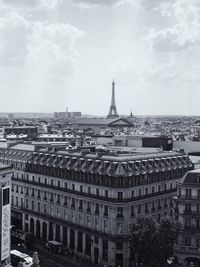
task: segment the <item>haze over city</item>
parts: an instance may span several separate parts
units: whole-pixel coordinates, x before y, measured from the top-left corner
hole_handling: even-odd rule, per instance
[[[1,112],[46,112],[61,111],[68,107],[72,110],[80,110],[85,114],[106,115],[109,109],[111,93],[111,83],[114,76],[116,83],[116,99],[119,114],[129,114],[132,107],[134,114],[180,114],[195,115],[199,114],[199,45],[200,33],[199,35],[199,1],[178,0],[174,1],[156,0],[152,1],[146,0],[95,1],[85,0],[0,0],[0,50],[1,60],[0,64],[1,102]]]

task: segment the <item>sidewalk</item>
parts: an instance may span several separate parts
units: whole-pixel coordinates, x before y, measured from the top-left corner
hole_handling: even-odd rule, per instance
[[[74,267],[103,267],[103,266],[98,264],[98,265],[92,263],[88,260],[86,259],[83,261],[81,261],[81,258],[73,255],[69,255],[55,254],[51,252],[50,252],[43,247],[43,243],[39,241],[35,240],[37,241],[34,241],[32,248],[36,250],[38,252],[39,256],[47,256],[47,260],[48,258],[48,256],[55,259],[55,261],[63,262],[65,267],[69,266]]]

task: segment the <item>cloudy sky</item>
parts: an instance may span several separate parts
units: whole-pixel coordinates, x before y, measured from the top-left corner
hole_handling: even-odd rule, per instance
[[[129,114],[132,107],[133,114],[171,114],[200,115],[200,0],[40,0],[0,0],[0,112],[43,112],[64,111],[67,106],[72,111],[81,111],[85,114],[106,115],[109,109],[111,93],[111,83],[114,76],[116,83],[116,100],[119,114]]]

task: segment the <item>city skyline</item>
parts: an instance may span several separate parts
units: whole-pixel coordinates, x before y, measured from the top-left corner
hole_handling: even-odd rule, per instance
[[[107,1],[71,0],[38,0],[30,1],[20,0],[10,1],[0,0],[0,37],[1,45],[0,49],[1,61],[0,67],[1,73],[0,77],[2,98],[1,99],[1,112],[51,112],[63,110],[67,107],[71,110],[80,110],[84,114],[107,115],[110,103],[112,77],[114,76],[116,83],[116,102],[119,114],[129,114],[132,108],[133,114],[174,115],[198,115],[199,83],[199,64],[198,60],[199,50],[199,4],[195,1],[178,0],[174,1],[153,1],[141,0],[136,1],[128,0]]]

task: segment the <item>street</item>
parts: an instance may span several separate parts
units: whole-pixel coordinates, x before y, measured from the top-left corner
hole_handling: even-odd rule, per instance
[[[29,249],[17,246],[12,244],[11,248],[27,254],[32,257],[34,252],[37,251],[39,255],[40,265],[40,267],[70,267],[83,266],[85,265],[78,263],[80,264],[75,263],[74,265],[73,260],[73,259],[63,255],[54,254],[48,251],[41,248],[40,250],[37,246],[37,249],[32,249],[34,248]]]

